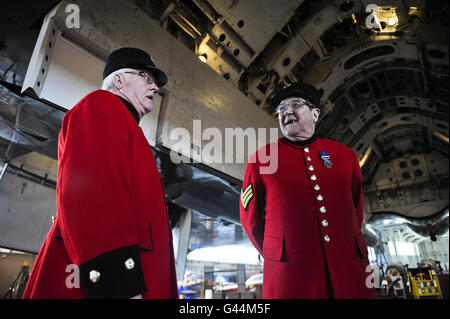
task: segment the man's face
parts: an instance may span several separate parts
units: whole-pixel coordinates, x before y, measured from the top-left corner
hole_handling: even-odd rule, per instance
[[[316,124],[320,114],[320,110],[316,108],[311,109],[308,105],[305,104],[305,99],[296,97],[292,97],[284,100],[280,103],[281,109],[285,109],[278,114],[280,128],[283,135],[290,140],[297,141],[301,141],[309,139],[315,133],[315,124]],[[296,106],[300,106],[297,109]]]
[[[123,86],[119,91],[126,96],[133,105],[141,118],[146,114],[152,111],[153,105],[154,97],[159,91],[159,89],[155,82],[155,78],[149,73],[145,71],[136,70],[134,71],[124,72],[126,73],[121,75],[124,76],[124,82]]]

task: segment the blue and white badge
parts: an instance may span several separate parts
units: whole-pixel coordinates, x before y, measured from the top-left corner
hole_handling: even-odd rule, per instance
[[[330,168],[332,167],[332,162],[330,161],[330,157],[326,151],[320,151],[320,156],[322,160],[325,167]]]

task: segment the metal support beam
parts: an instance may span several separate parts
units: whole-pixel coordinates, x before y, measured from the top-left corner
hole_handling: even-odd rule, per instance
[[[246,291],[245,282],[245,264],[237,264],[237,273],[238,291],[239,293],[243,293]]]
[[[0,182],[1,182],[7,170],[9,163],[7,162],[5,162],[3,167],[0,173]]]
[[[183,280],[185,271],[186,261],[189,245],[189,239],[191,230],[192,214],[192,210],[187,210],[181,217],[179,222],[178,231],[178,239],[175,243],[176,246],[175,249],[176,266],[177,278],[179,280]]]

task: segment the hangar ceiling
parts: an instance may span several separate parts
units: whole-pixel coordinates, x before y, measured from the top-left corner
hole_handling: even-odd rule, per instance
[[[366,219],[376,225],[380,219],[390,220],[392,216],[406,217],[417,233],[427,236],[448,231],[448,146],[449,126],[448,110],[449,69],[448,34],[448,2],[443,0],[395,0],[389,1],[349,0],[260,0],[256,1],[222,0],[128,0],[158,22],[162,27],[263,110],[273,116],[269,103],[274,91],[296,81],[303,80],[324,89],[318,133],[320,137],[335,139],[351,147],[358,155],[363,171]],[[19,8],[21,1],[16,1],[8,11],[17,13],[0,20],[0,66],[2,82],[0,96],[0,159],[8,160],[34,151],[56,161],[57,137],[64,112],[18,93],[44,16],[59,1],[40,1],[38,6]],[[157,154],[169,197],[173,194],[173,203],[188,208],[205,208],[214,217],[223,217],[225,212],[215,213],[239,198],[239,185],[230,185],[190,167],[177,168],[167,162],[163,154]],[[214,203],[206,196],[194,191],[200,185],[226,195]],[[181,198],[177,196],[178,189],[184,187],[187,195]],[[236,221],[236,212],[232,211],[228,220]],[[379,5],[377,9],[370,6],[373,1]],[[433,221],[432,228],[427,221]]]
[[[300,0],[270,1],[209,0],[151,1],[136,0],[136,5],[160,22],[165,29],[182,42],[221,76],[227,79],[265,111],[274,115],[269,106],[270,98],[274,91],[296,81],[303,80],[324,89],[323,107],[318,128],[319,136],[338,140],[352,148],[358,155],[361,161],[366,199],[366,214],[375,218],[390,213],[419,219],[448,211],[448,1],[376,1],[378,8],[371,7],[372,1],[304,1]],[[449,222],[440,226],[444,231]]]

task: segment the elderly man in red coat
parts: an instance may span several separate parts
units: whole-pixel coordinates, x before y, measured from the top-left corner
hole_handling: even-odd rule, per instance
[[[59,139],[59,164],[57,190],[57,216],[44,242],[36,261],[24,294],[25,298],[178,298],[171,229],[169,222],[165,192],[151,148],[138,124],[140,119],[153,108],[153,97],[167,81],[165,73],[158,69],[149,55],[144,51],[134,48],[122,48],[112,52],[105,63],[103,90],[94,91],[85,97],[64,116]]]
[[[368,253],[361,231],[363,220],[363,199],[361,173],[357,156],[351,149],[335,141],[317,138],[314,130],[320,114],[320,99],[323,92],[305,83],[295,83],[276,94],[272,99],[272,105],[277,111],[281,130],[284,137],[260,149],[249,158],[241,193],[240,214],[242,224],[252,243],[264,258],[263,298],[376,298],[375,288],[370,288]],[[277,161],[276,165],[277,169],[271,172],[263,169],[274,165],[273,161]]]

